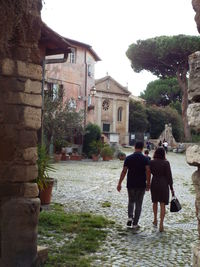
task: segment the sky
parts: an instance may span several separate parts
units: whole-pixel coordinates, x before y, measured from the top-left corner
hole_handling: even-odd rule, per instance
[[[198,33],[194,19],[195,13],[192,7],[191,0],[70,0],[44,0],[42,14],[42,18],[45,23],[55,31],[65,37],[89,44],[95,51],[102,60],[96,63],[95,70],[95,79],[104,77],[107,73],[124,86],[128,86],[129,91],[134,95],[138,96],[145,90],[148,83],[158,78],[145,70],[137,74],[132,70],[130,62],[126,56],[126,52],[130,44],[134,43],[140,39],[145,39],[157,36],[166,35],[175,35],[179,34],[198,35]]]

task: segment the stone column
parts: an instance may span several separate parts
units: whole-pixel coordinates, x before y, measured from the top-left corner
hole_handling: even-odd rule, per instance
[[[38,47],[38,43],[40,36],[41,21],[40,16],[41,4],[41,0],[14,0],[10,1],[2,0],[0,4],[0,17],[1,15],[0,30],[1,34],[0,39],[0,267],[14,267],[18,266],[22,267],[35,266],[37,259],[37,227],[40,202],[38,198],[38,186],[33,182],[37,176],[37,169],[36,165],[37,153],[37,131],[41,126],[41,79],[42,72]]]
[[[126,132],[125,143],[128,144],[129,144],[129,99],[126,104]]]
[[[113,99],[113,127],[112,131],[115,133],[116,133],[116,129],[117,115],[117,104],[115,99]]]
[[[190,74],[189,81],[188,95],[189,103],[187,114],[188,114],[188,120],[189,124],[192,129],[196,130],[197,133],[200,133],[200,73],[199,69],[200,65],[200,52],[196,52],[189,57]],[[188,164],[192,165],[197,167],[197,171],[193,172],[192,178],[196,193],[196,199],[195,204],[196,212],[198,223],[198,232],[200,238],[200,144],[195,144],[190,146],[189,146],[186,152],[186,157]],[[194,254],[193,261],[193,266],[200,266],[200,249],[199,245],[194,247],[193,254]]]
[[[96,99],[98,99],[97,114],[97,123],[100,127],[101,128],[102,128],[101,123],[101,118],[102,104],[102,97],[101,96],[97,96],[99,97]]]

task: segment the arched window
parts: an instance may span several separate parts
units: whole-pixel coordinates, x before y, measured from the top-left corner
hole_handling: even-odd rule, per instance
[[[122,120],[122,107],[120,107],[119,106],[117,115],[117,119],[120,123]]]

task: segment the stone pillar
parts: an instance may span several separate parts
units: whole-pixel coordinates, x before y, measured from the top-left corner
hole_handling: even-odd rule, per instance
[[[189,57],[190,74],[189,81],[188,94],[189,104],[187,113],[188,115],[188,121],[191,128],[196,130],[196,132],[200,133],[200,73],[199,69],[200,65],[200,52],[196,52]],[[197,167],[197,171],[193,172],[192,178],[196,193],[196,199],[195,204],[196,212],[198,223],[198,232],[200,238],[200,144],[195,144],[190,146],[189,146],[186,152],[186,158],[189,165]],[[193,252],[193,266],[200,266],[200,254],[199,245],[195,245]]]
[[[40,64],[40,55],[38,47],[38,42],[40,38],[41,18],[40,20],[41,0],[14,0],[10,1],[2,0],[0,4],[0,14],[1,18],[0,27],[0,132],[0,267],[14,267],[18,266],[22,267],[35,266],[37,259],[37,227],[40,202],[38,198],[38,185],[33,182],[37,176],[36,158],[37,160],[37,131],[41,126],[41,82],[42,70]]]
[[[129,100],[127,100],[126,107],[126,130],[125,143],[129,145]]]
[[[117,116],[117,104],[115,99],[113,99],[113,127],[112,131],[115,133],[116,132],[116,128]]]
[[[101,118],[102,104],[102,97],[100,96],[99,95],[97,99],[98,101],[97,106],[98,104],[97,109],[97,123],[100,127],[101,128],[102,128],[101,123]]]

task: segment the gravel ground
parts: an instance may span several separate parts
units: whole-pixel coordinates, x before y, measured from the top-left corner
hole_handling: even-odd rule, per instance
[[[127,199],[126,182],[124,181],[122,190],[119,194],[116,189],[117,184],[123,164],[124,163],[119,160],[93,162],[89,160],[77,161],[68,161],[55,164],[57,171],[51,175],[57,179],[57,184],[54,188],[53,193],[53,201],[64,204],[67,211],[79,211],[90,212],[103,215],[110,219],[114,220],[115,224],[109,233],[106,241],[98,252],[94,254],[93,266],[129,266],[140,267],[191,266],[192,258],[192,246],[197,240],[197,224],[195,214],[194,202],[195,198],[191,177],[196,168],[187,165],[184,155],[168,153],[167,158],[170,162],[174,181],[174,188],[177,196],[182,205],[182,210],[178,213],[170,213],[167,205],[167,213],[165,219],[165,232],[159,233],[158,229],[152,226],[153,216],[152,209],[152,205],[149,191],[145,194],[140,222],[141,228],[139,231],[135,232],[126,228],[127,214]]]

